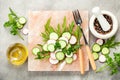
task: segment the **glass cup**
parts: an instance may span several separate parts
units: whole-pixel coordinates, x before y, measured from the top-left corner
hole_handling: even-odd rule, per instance
[[[25,63],[26,60],[28,56],[28,50],[27,49],[23,44],[19,43],[15,43],[11,45],[10,45],[7,50],[7,57],[9,62],[15,65],[23,65],[21,64]]]

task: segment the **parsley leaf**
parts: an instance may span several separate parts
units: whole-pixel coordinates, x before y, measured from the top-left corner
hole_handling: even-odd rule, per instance
[[[105,45],[104,43],[102,47],[112,48],[116,48],[115,47],[120,45],[120,42],[115,42],[115,36],[112,37],[106,41]]]
[[[23,24],[18,25],[18,22],[19,18],[14,11],[10,8],[9,7],[10,13],[8,15],[9,21],[5,22],[4,25],[5,28],[10,28],[10,33],[13,35],[17,35],[23,40],[24,40],[20,33],[19,25],[20,26]]]
[[[96,72],[100,72],[106,69],[112,72],[109,73],[112,75],[119,73],[117,72],[119,72],[120,64],[120,53],[114,53],[114,58],[110,57],[109,55],[105,55],[107,60],[106,60],[105,64],[96,71]]]

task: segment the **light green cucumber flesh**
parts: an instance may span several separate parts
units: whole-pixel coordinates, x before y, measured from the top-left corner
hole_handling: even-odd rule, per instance
[[[108,54],[109,54],[110,50],[106,47],[105,47],[103,48],[102,49],[102,54],[105,54],[103,55]]]
[[[22,29],[24,26],[18,22],[17,23],[17,27],[20,29]]]
[[[58,39],[58,34],[54,32],[50,33],[50,39],[53,40],[51,39],[56,40]]]
[[[62,60],[66,57],[65,56],[63,52],[57,52],[56,55],[55,55],[57,60]]]
[[[95,53],[92,53],[95,61],[96,60],[100,57],[99,56],[98,53],[94,52]]]
[[[43,45],[43,50],[46,51],[48,51],[48,45],[46,44]]]
[[[66,39],[70,39],[71,35],[69,32],[64,32],[62,35],[62,36],[68,38]]]
[[[37,54],[40,50],[40,49],[35,47],[35,48],[32,49],[32,53],[35,55],[37,55]]]
[[[69,57],[68,57],[65,59],[66,63],[71,64],[73,62],[73,58]]]
[[[55,50],[54,44],[50,44],[48,45],[48,49],[50,52],[54,52]]]
[[[60,40],[59,43],[60,44],[62,49],[66,47],[67,44],[66,41],[62,40]]]
[[[95,43],[92,48],[93,52],[99,52],[101,49],[100,45]]]
[[[26,22],[26,18],[22,17],[19,18],[19,23],[21,24],[25,24]]]

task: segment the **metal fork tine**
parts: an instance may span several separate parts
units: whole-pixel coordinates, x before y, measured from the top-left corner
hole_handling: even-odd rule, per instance
[[[77,25],[81,25],[82,21],[80,14],[78,10],[76,10],[72,13],[74,13],[74,18]],[[84,40],[85,40],[85,44],[89,44],[88,43],[85,36],[83,31],[81,27],[79,27],[83,34]]]
[[[75,11],[72,11],[74,19],[77,25],[77,20],[76,16]]]
[[[76,9],[75,12],[77,17],[77,21],[79,18],[78,11]]]
[[[77,14],[82,24],[82,20],[78,9],[77,10]]]
[[[77,15],[76,10],[74,11],[76,18],[76,20],[78,20],[78,16]]]

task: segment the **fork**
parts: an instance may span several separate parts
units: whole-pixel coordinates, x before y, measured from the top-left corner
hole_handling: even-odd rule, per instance
[[[84,33],[82,27],[81,28],[82,20],[80,14],[78,10],[76,10],[72,12],[73,14],[74,19],[77,25],[82,33],[83,39],[84,37],[85,45],[85,46],[89,60],[93,70],[96,70],[96,65],[92,54],[88,43]],[[79,55],[81,62],[80,60],[80,65],[81,69],[80,67],[81,73],[82,74],[84,74],[84,68],[83,64],[84,66],[83,58],[83,54],[81,49],[79,49]],[[80,42],[79,41],[79,43],[80,43]]]

